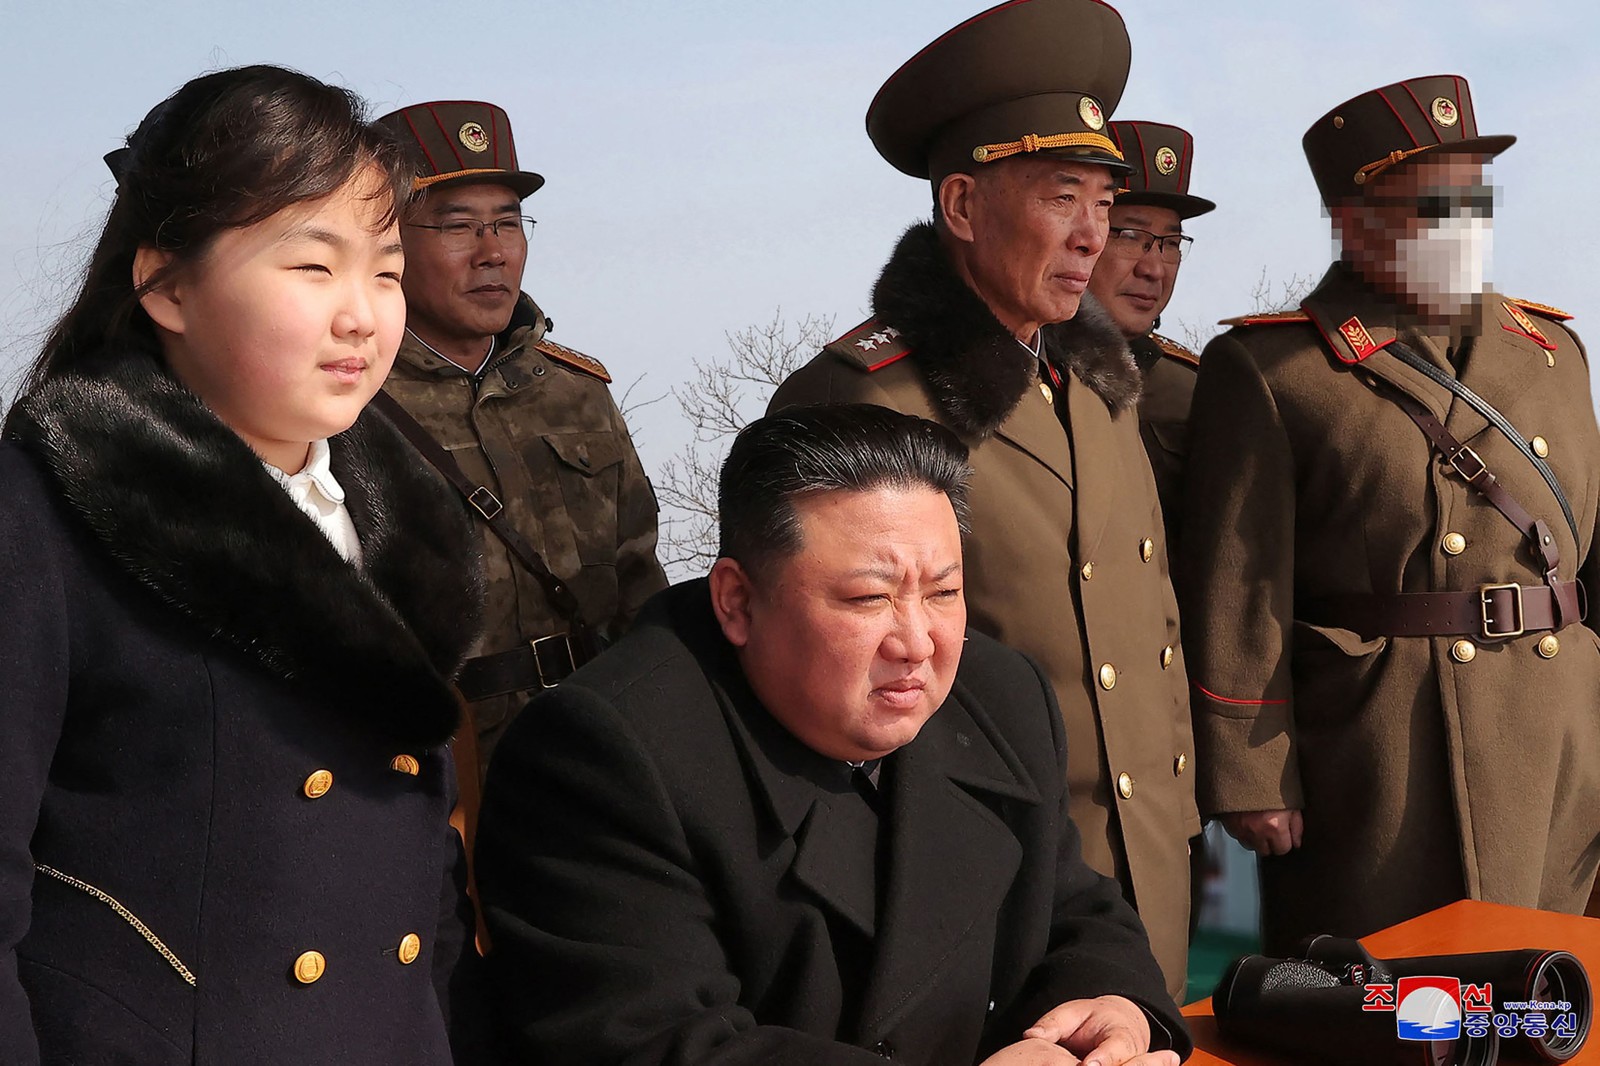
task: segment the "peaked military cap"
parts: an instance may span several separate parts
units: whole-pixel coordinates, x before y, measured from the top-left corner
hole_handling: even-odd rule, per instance
[[[1326,113],[1304,134],[1303,147],[1324,202],[1330,204],[1360,194],[1364,185],[1388,170],[1424,154],[1446,152],[1497,155],[1516,141],[1512,135],[1480,136],[1467,81],[1458,75],[1438,75],[1405,80],[1356,96]]]
[[[1170,208],[1185,219],[1215,210],[1215,202],[1190,194],[1188,190],[1193,158],[1193,138],[1188,132],[1176,126],[1146,121],[1117,121],[1109,124],[1108,133],[1115,144],[1134,169],[1126,178],[1127,188],[1116,196],[1118,205],[1148,205]]]
[[[503,109],[488,103],[472,101],[437,101],[411,105],[376,120],[396,133],[412,151],[422,175],[413,183],[416,190],[447,184],[493,183],[508,186],[521,198],[529,196],[545,183],[541,175],[519,169],[510,122]]]
[[[1023,153],[1042,152],[1125,170],[1126,162],[1105,129],[1108,116],[1120,100],[1129,73],[1130,43],[1121,15],[1102,0],[1011,0],[967,20],[922,49],[887,80],[867,109],[867,133],[882,156],[903,173],[937,182],[947,175]]]

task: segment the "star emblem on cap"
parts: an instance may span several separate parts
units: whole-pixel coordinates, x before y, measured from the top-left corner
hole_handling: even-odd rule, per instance
[[[1178,157],[1174,150],[1166,145],[1158,148],[1154,156],[1154,162],[1157,169],[1162,175],[1171,175],[1178,167]]]
[[[1099,103],[1090,97],[1085,96],[1080,99],[1079,110],[1080,116],[1085,124],[1089,129],[1098,131],[1104,127],[1105,123],[1104,115]]]
[[[1449,99],[1441,96],[1433,100],[1431,107],[1432,115],[1436,123],[1442,127],[1453,127],[1459,120],[1459,111],[1456,105]]]
[[[469,121],[463,124],[458,131],[458,138],[463,145],[473,152],[485,152],[489,146],[489,137],[481,125],[476,122]]]

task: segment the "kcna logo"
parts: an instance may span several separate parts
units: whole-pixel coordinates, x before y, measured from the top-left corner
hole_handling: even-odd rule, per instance
[[[1463,1014],[1489,1014],[1492,1009],[1492,986],[1488,983],[1463,987],[1459,979],[1451,977],[1416,976],[1399,978],[1396,983],[1369,983],[1364,986],[1365,998],[1361,1009],[1368,1012],[1393,1011],[1396,1015],[1398,1036],[1400,1040],[1423,1041],[1461,1039]]]

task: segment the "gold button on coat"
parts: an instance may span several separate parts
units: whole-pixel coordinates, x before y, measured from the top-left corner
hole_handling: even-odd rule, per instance
[[[305,780],[302,787],[303,792],[306,797],[312,799],[320,798],[330,791],[333,781],[333,776],[330,770],[319,769],[312,772]]]
[[[1468,640],[1459,640],[1451,646],[1451,657],[1461,663],[1469,663],[1475,658],[1477,651],[1475,644]]]
[[[408,933],[400,941],[397,954],[399,962],[403,965],[409,965],[415,961],[420,954],[421,946],[420,938],[415,933]]]
[[[1532,438],[1530,443],[1533,451],[1539,458],[1547,458],[1549,454],[1549,446],[1547,440],[1541,436],[1537,435]]]
[[[324,956],[319,952],[313,950],[302,953],[295,961],[293,968],[294,977],[300,983],[308,985],[315,983],[322,977],[326,969],[326,962]]]
[[[1442,538],[1442,549],[1446,554],[1454,556],[1462,554],[1467,546],[1467,538],[1459,532],[1449,532]]]
[[[390,768],[397,772],[414,776],[419,774],[420,768],[418,760],[410,754],[401,754],[394,757],[390,764]]]
[[[1153,559],[1155,548],[1153,540],[1149,538],[1145,538],[1140,541],[1139,550],[1142,561],[1149,563]]]
[[[1175,650],[1172,645],[1164,646],[1161,656],[1161,665],[1163,669],[1169,669],[1175,658]]]
[[[1539,655],[1547,659],[1553,658],[1560,651],[1560,642],[1554,634],[1547,634],[1537,643],[1537,650]]]
[[[1053,403],[1053,394],[1050,386],[1045,382],[1039,381],[1039,389],[1041,394],[1047,403]]]
[[[1129,773],[1123,772],[1118,775],[1117,784],[1119,794],[1125,799],[1131,799],[1134,789],[1134,781]]]
[[[1114,666],[1110,663],[1106,663],[1101,666],[1099,670],[1099,682],[1103,689],[1110,690],[1115,687],[1117,680],[1117,672]]]
[[[1179,753],[1176,757],[1174,763],[1174,772],[1175,776],[1181,776],[1186,770],[1188,761],[1186,753]]]
[[[1092,579],[1095,567],[1092,561],[1083,564],[1080,570],[1081,576],[1084,581]]]

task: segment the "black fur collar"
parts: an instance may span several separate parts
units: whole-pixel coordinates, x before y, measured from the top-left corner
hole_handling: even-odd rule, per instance
[[[272,478],[249,448],[154,360],[140,355],[96,376],[63,375],[18,402],[7,420],[5,434],[40,460],[70,507],[127,573],[206,632],[256,660],[274,676],[313,687],[354,721],[402,743],[432,745],[448,739],[460,721],[456,698],[448,683],[480,629],[482,581],[475,535],[458,499],[383,419],[370,411],[331,443],[333,467],[362,544],[363,569],[352,568]]]
[[[985,437],[1001,425],[1035,382],[1036,363],[949,265],[948,257],[933,226],[925,223],[912,226],[903,236],[873,289],[874,315],[902,333],[937,400],[957,430]],[[1086,292],[1075,318],[1043,328],[1044,352],[1054,366],[1072,371],[1116,412],[1134,407],[1140,394],[1141,377],[1124,336],[1097,301]]]

